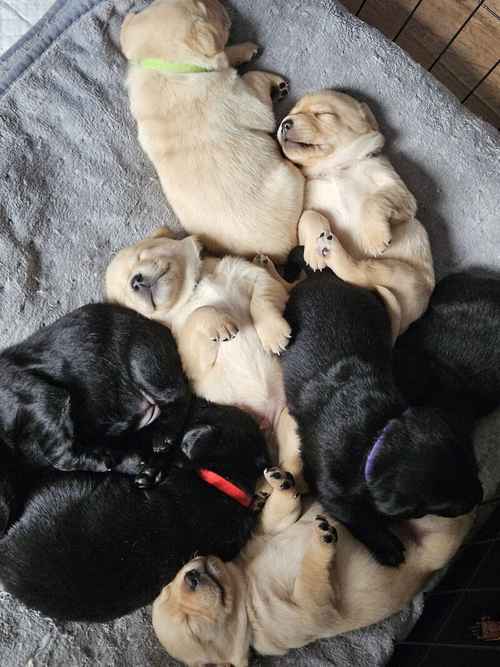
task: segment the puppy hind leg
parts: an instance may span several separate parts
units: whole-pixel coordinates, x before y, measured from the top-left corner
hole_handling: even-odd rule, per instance
[[[337,601],[337,593],[332,584],[334,580],[333,572],[335,560],[337,538],[337,532],[324,515],[320,514],[315,519],[312,540],[304,555],[297,578],[295,582],[292,596],[294,601],[298,606],[307,610],[308,614],[317,615],[322,625],[330,623],[336,618],[335,610]]]
[[[243,81],[249,85],[260,100],[271,108],[274,100],[279,101],[283,99],[288,95],[289,85],[287,81],[279,75],[272,73],[260,71],[252,71],[245,73],[242,77]]]
[[[336,236],[332,233],[322,233],[317,241],[318,250],[325,260],[325,264],[340,278],[345,281],[356,285],[370,289],[374,289],[375,285],[370,274],[371,265],[369,260],[355,260],[344,248]]]
[[[299,281],[296,281],[291,283],[286,281],[278,272],[274,263],[271,258],[263,254],[258,254],[253,259],[253,263],[258,266],[264,268],[270,276],[272,278],[279,283],[289,292],[297,285]]]
[[[259,51],[258,45],[252,42],[245,42],[227,47],[224,50],[230,66],[237,67],[252,60],[252,59],[258,55]]]
[[[402,328],[402,321],[403,317],[400,303],[390,289],[380,285],[376,285],[376,290],[384,302],[390,319],[391,327],[391,335],[392,343],[394,344],[399,335],[403,333]]]
[[[413,562],[417,560],[421,569],[433,572],[438,570],[445,566],[450,559],[454,556],[474,523],[474,512],[454,518],[449,518],[429,515],[420,519],[410,520],[409,523],[416,536],[417,547],[410,548],[408,560]]]
[[[276,430],[276,436],[279,453],[279,457],[280,465],[294,476],[297,490],[301,493],[308,493],[308,488],[303,476],[303,464],[300,450],[301,448],[301,443],[298,432],[298,427],[296,422],[290,414],[287,408],[284,408],[280,415]]]
[[[267,534],[276,534],[284,530],[297,521],[301,512],[301,497],[295,487],[295,482],[293,476],[279,467],[268,468],[264,472],[264,476],[268,484],[272,490],[270,495],[265,502],[260,519],[260,532]]]
[[[288,297],[287,291],[263,269],[255,266],[255,280],[250,303],[250,314],[256,330],[263,347],[266,352],[277,354],[286,349],[292,330],[282,314]]]

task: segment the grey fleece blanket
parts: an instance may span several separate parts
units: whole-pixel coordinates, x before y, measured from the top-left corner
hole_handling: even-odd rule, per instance
[[[125,66],[118,47],[119,27],[126,12],[143,5],[129,0],[60,0],[24,41],[0,60],[0,346],[11,344],[77,306],[100,299],[103,272],[112,253],[163,224],[178,226],[163,196],[155,172],[138,146],[123,84]],[[295,99],[308,90],[329,86],[351,91],[369,102],[382,124],[394,163],[417,197],[422,221],[430,233],[439,275],[468,265],[500,269],[500,161],[500,145],[496,131],[468,112],[430,76],[378,32],[349,15],[335,0],[230,0],[234,18],[233,40],[254,39],[266,49],[257,66],[282,73],[291,80],[292,98],[278,109],[283,115]],[[56,623],[22,607],[6,593],[0,593],[0,664],[4,667],[55,665],[67,667],[97,665],[119,667],[174,664],[155,642],[147,608],[107,625]],[[423,609],[421,595],[401,613],[373,627],[316,644],[279,659],[255,659],[255,665],[372,666],[385,664],[395,641],[407,634]],[[493,495],[500,481],[499,417],[492,417],[479,428],[477,444],[487,494]]]

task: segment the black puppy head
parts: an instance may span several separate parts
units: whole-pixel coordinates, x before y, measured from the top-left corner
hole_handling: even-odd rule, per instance
[[[237,408],[206,403],[198,413],[193,427],[183,437],[181,448],[191,465],[198,468],[207,468],[222,475],[226,475],[234,481],[244,482],[253,491],[257,480],[265,468],[269,464],[265,439],[256,422],[251,416]]]
[[[401,417],[390,421],[378,438],[369,454],[365,467],[365,476],[370,493],[377,508],[381,513],[398,518],[416,518],[429,514],[452,517],[467,513],[482,500],[482,488],[478,478],[477,466],[470,437],[455,433],[446,420],[444,414],[437,409],[421,407],[406,410]]]

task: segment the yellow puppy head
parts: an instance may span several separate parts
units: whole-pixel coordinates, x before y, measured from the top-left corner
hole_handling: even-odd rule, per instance
[[[180,240],[170,238],[169,231],[162,228],[150,237],[134,245],[125,248],[118,252],[109,265],[105,277],[105,290],[108,301],[127,306],[147,317],[160,320],[168,315],[173,308],[190,295],[198,279],[201,267],[200,251],[201,247],[195,236],[190,236]]]
[[[160,58],[184,63],[203,64],[207,58],[211,58],[223,51],[229,36],[230,20],[226,11],[218,0],[156,0],[139,14],[129,13],[123,22],[120,39],[123,53],[130,60],[140,60],[146,58]]]
[[[165,587],[153,605],[153,626],[159,640],[170,655],[190,666],[200,666],[209,663],[246,665],[249,646],[249,632],[246,617],[238,602],[232,579],[232,575],[227,566],[217,557],[196,557],[182,568],[171,583]]]
[[[325,90],[318,93],[306,95],[298,102],[281,124],[278,131],[278,140],[286,156],[292,161],[300,165],[309,166],[333,154],[338,150],[347,148],[360,137],[378,130],[377,121],[368,106],[343,93]]]

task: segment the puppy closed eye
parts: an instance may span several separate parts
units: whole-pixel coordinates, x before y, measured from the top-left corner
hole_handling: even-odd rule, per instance
[[[313,115],[315,115],[315,117],[321,120],[333,120],[338,119],[338,115],[332,112],[317,112]]]

